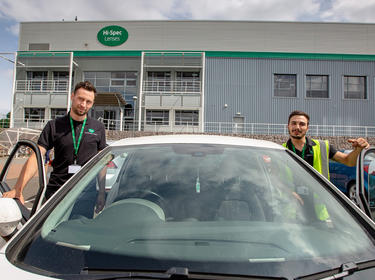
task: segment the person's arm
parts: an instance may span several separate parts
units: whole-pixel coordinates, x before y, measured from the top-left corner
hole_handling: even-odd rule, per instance
[[[24,203],[23,190],[32,177],[34,176],[38,169],[36,156],[34,152],[32,154],[26,162],[23,167],[15,185],[13,189],[9,191],[4,193],[3,196],[5,198],[16,198],[20,200],[23,205]],[[44,147],[38,145],[39,148],[41,152],[42,157],[44,157],[46,150]]]
[[[106,180],[107,166],[106,166],[102,168],[97,177],[98,181],[98,193],[95,211],[98,213],[104,208],[105,202],[105,197],[106,199],[105,192],[105,186]]]
[[[361,138],[357,138],[359,139],[349,139],[347,142],[352,143],[353,151],[348,154],[343,153],[339,151],[337,151],[333,157],[333,160],[346,165],[349,166],[356,166],[357,158],[363,149],[370,147],[368,143],[365,139]]]

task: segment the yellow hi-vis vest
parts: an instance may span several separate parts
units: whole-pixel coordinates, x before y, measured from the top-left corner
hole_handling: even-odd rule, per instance
[[[312,145],[313,153],[313,166],[315,169],[329,180],[330,179],[329,172],[329,144],[327,140],[321,141],[313,139],[310,139],[317,145],[313,146]],[[329,216],[327,209],[325,205],[321,203],[316,203],[315,206],[315,211],[318,218],[323,221],[328,220]],[[287,144],[286,142],[282,144],[282,145],[287,148]],[[317,195],[314,195],[315,199],[318,199]]]
[[[327,140],[321,141],[313,139],[310,139],[317,145],[313,146],[312,145],[313,153],[313,166],[315,169],[329,180],[330,179],[329,170],[329,144]],[[287,148],[287,144],[286,142],[282,144],[282,145]]]

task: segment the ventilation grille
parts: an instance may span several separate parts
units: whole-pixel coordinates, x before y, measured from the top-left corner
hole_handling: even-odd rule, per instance
[[[32,51],[48,51],[49,49],[49,43],[30,43],[29,46],[29,50]]]

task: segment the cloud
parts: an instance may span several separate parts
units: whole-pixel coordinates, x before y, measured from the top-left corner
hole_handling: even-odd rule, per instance
[[[367,1],[361,0],[357,1],[347,0],[332,0],[330,8],[323,12],[321,16],[323,20],[327,21],[331,21],[342,22],[342,21],[349,22],[367,22],[365,23],[375,22],[375,0],[365,0]]]
[[[303,20],[326,21],[375,22],[375,0],[264,0],[141,0],[109,0],[105,1],[97,0],[66,0],[62,1],[52,0],[48,1],[42,0],[0,0],[0,18],[11,20],[14,22],[27,21],[73,21],[76,16],[82,21],[111,20],[161,20],[165,19],[220,20],[275,20],[288,21]],[[17,27],[8,27],[14,35],[18,33]]]
[[[67,21],[73,21],[76,15],[79,20],[103,20],[154,19],[166,19],[164,13],[169,11],[173,5],[174,1],[170,0],[152,1],[154,0],[140,0],[136,1],[122,0],[124,1],[116,0],[99,1],[93,0],[66,0],[62,1],[50,0],[52,1],[36,0],[32,1],[28,0],[0,0],[0,10],[2,14],[17,21],[58,21],[63,19]]]
[[[11,33],[16,36],[18,36],[19,32],[19,24],[13,24],[9,26],[7,26],[5,27],[6,31],[10,32]]]
[[[240,0],[223,1],[211,0],[193,0],[185,2],[177,8],[182,15],[182,9],[186,14],[189,10],[189,14],[192,19],[214,19],[237,20],[286,20],[290,21],[295,20],[302,14],[314,14],[319,11],[320,5],[318,1],[314,0],[266,0],[256,0],[252,1]]]
[[[172,19],[243,20],[295,20],[302,14],[314,14],[318,12],[320,5],[318,0],[254,0],[250,1],[244,0],[192,0],[188,1],[176,0],[139,0],[135,1],[131,0],[112,0],[102,1],[80,0],[51,1],[37,0],[32,1],[28,0],[0,0],[0,14],[16,21],[58,21],[63,19],[67,21],[73,21],[76,15],[79,20],[145,20]]]

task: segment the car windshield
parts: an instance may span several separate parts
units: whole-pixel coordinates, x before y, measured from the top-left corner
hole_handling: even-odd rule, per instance
[[[375,258],[374,242],[352,215],[332,193],[331,186],[286,151],[281,149],[226,145],[202,144],[152,144],[132,146],[116,146],[108,148],[106,153],[101,153],[101,159],[83,168],[68,185],[71,189],[46,218],[41,219],[29,234],[30,241],[20,249],[15,265],[44,274],[64,276],[69,274],[92,273],[100,271],[166,271],[173,267],[185,267],[189,272],[288,277],[295,277],[339,266],[343,263],[362,261]],[[105,187],[98,183],[102,172],[106,172]]]

